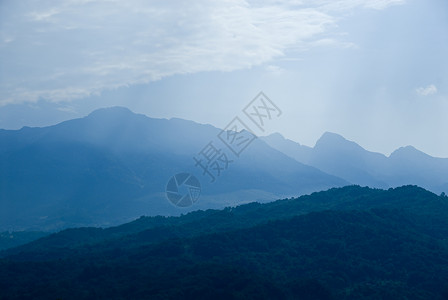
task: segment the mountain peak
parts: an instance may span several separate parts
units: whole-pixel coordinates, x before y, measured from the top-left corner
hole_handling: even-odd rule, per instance
[[[106,127],[111,126],[116,126],[120,124],[129,123],[137,124],[144,120],[148,118],[148,117],[142,114],[138,114],[133,112],[129,109],[125,107],[116,106],[112,107],[102,108],[92,111],[85,119],[95,124],[94,126]]]
[[[277,132],[273,133],[269,136],[276,139],[285,139],[285,137],[281,134]]]
[[[391,157],[405,157],[409,158],[418,156],[422,157],[423,156],[430,156],[425,153],[419,150],[412,146],[408,145],[408,146],[398,148],[398,149],[393,152],[390,156]]]
[[[262,139],[271,143],[276,143],[285,142],[286,140],[286,138],[284,136],[277,132],[276,132],[266,136],[262,137]]]
[[[338,134],[330,132],[325,132],[319,139],[316,143],[315,147],[321,146],[324,145],[332,145],[344,143],[355,143],[345,139],[344,137]]]
[[[125,107],[117,106],[112,106],[114,107],[100,108],[95,110],[88,115],[88,117],[95,116],[111,116],[120,117],[133,115],[136,114],[132,112],[132,111]]]

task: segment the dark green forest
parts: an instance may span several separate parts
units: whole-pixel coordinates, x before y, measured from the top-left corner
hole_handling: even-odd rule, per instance
[[[49,234],[49,232],[35,231],[5,231],[0,233],[0,250],[2,250],[10,248],[19,246],[40,238]]]
[[[296,198],[285,199],[265,204],[254,203],[221,210],[198,211],[178,217],[142,217],[130,223],[110,228],[82,228],[68,229],[42,238],[21,246],[0,252],[0,299],[448,299],[448,198],[443,195],[439,196],[415,186],[407,186],[386,190],[355,186],[348,186]]]

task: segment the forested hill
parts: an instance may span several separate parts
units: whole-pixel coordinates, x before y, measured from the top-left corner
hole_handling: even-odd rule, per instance
[[[142,299],[378,299],[448,299],[448,197],[433,194],[414,185],[385,190],[349,186],[292,199],[286,199],[266,204],[250,204],[232,208],[194,212],[180,217],[143,217],[133,222],[107,229],[93,228],[69,229],[20,247],[2,252],[0,263],[0,299],[121,299],[125,298]]]

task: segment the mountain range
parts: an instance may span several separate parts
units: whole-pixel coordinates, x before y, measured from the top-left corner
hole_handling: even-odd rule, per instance
[[[123,223],[142,215],[178,215],[192,210],[230,206],[253,201],[269,201],[282,197],[304,194],[333,187],[347,185],[347,181],[296,161],[283,153],[269,146],[260,139],[255,139],[238,158],[229,155],[229,165],[213,183],[195,163],[193,158],[212,141],[219,147],[217,136],[222,131],[212,126],[179,119],[156,119],[133,113],[125,108],[115,107],[95,111],[86,117],[67,121],[53,126],[38,128],[25,127],[20,130],[0,130],[0,230],[42,229],[49,230],[71,227],[92,225],[105,226]],[[183,172],[194,174],[200,180],[202,189],[200,200],[192,206],[183,208],[176,207],[166,199],[165,188],[169,179],[174,175]]]
[[[431,157],[411,147],[400,148],[389,157],[368,151],[336,134],[325,133],[313,148],[290,141],[277,134],[255,139],[238,157],[227,151],[229,163],[214,183],[195,163],[194,158],[211,142],[223,152],[227,149],[217,137],[223,131],[215,127],[180,119],[157,119],[134,113],[122,106],[97,110],[83,118],[70,120],[53,126],[38,128],[25,127],[19,130],[0,130],[0,230],[6,231],[31,230],[56,230],[69,227],[88,226],[108,226],[120,224],[134,219],[142,215],[179,215],[195,210],[233,206],[255,201],[264,202],[352,184],[384,188],[393,187],[405,184],[416,184],[438,193],[447,191],[448,160]],[[173,175],[186,172],[197,177],[201,185],[201,193],[199,201],[188,207],[179,208],[168,201],[165,194],[166,183]]]
[[[402,147],[393,152],[390,156],[366,150],[354,142],[347,140],[340,135],[326,131],[313,147],[308,147],[287,139],[278,133],[273,134],[262,138],[267,144],[304,164],[315,167],[327,173],[343,179],[353,184],[379,188],[385,188],[396,187],[409,184],[417,185],[436,193],[448,192],[448,159],[432,157],[410,146]]]

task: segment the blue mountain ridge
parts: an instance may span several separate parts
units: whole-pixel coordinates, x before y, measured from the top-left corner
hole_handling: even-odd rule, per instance
[[[19,130],[0,130],[0,230],[50,230],[81,226],[109,226],[129,221],[141,215],[179,215],[196,209],[219,208],[255,201],[263,202],[294,195],[300,195],[334,187],[348,185],[347,181],[296,161],[268,145],[260,139],[255,139],[239,158],[232,157],[233,161],[214,183],[196,166],[193,157],[211,141],[215,141],[221,130],[212,126],[179,119],[157,119],[134,113],[122,106],[96,110],[84,118],[69,120],[53,126],[38,128],[25,127]],[[202,189],[199,201],[190,207],[180,209],[169,202],[165,196],[165,186],[172,175],[189,171],[201,181]]]

